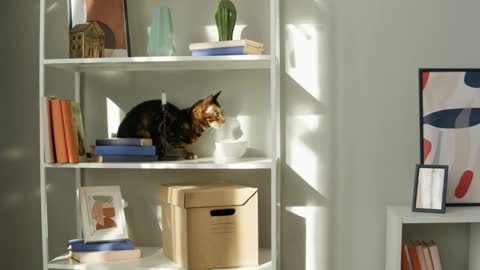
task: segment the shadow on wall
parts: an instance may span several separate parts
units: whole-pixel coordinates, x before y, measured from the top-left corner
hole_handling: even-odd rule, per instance
[[[283,161],[282,182],[283,200],[282,223],[282,269],[311,270],[323,270],[332,269],[332,222],[334,194],[332,178],[332,150],[334,125],[332,83],[330,70],[332,69],[331,58],[332,27],[330,15],[332,11],[330,2],[318,0],[302,0],[298,1],[281,1],[282,81],[282,138],[284,147],[282,151]]]

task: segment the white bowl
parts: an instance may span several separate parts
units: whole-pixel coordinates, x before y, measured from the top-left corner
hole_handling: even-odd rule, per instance
[[[233,159],[242,157],[246,152],[248,144],[248,142],[246,141],[224,140],[223,141],[217,142],[215,143],[216,147],[215,153],[215,157],[219,159]]]

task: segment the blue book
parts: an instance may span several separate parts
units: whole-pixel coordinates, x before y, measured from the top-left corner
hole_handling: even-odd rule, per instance
[[[109,242],[85,243],[83,239],[75,239],[69,240],[70,250],[73,252],[88,252],[101,251],[124,250],[134,250],[135,246],[132,241],[128,240]]]
[[[96,155],[99,156],[123,156],[121,155],[130,156],[154,156],[156,151],[156,150],[154,146],[96,146]]]
[[[109,163],[122,162],[149,162],[158,161],[158,157],[156,155],[150,156],[136,156],[132,155],[130,156],[126,155],[123,155],[119,156],[97,156],[97,162]]]
[[[96,145],[99,146],[152,146],[152,139],[146,138],[111,138],[107,139],[97,139],[96,141]]]
[[[228,55],[236,55],[257,54],[261,54],[262,51],[251,47],[245,46],[240,46],[236,47],[228,47],[214,48],[204,49],[192,50],[192,56],[209,56]]]

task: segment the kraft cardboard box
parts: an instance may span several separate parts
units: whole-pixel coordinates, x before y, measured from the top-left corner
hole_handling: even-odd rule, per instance
[[[163,249],[166,256],[186,269],[195,270],[205,270],[215,268],[258,266],[258,193],[256,188],[221,184],[210,184],[208,185],[161,185],[158,194],[162,207],[162,219]]]

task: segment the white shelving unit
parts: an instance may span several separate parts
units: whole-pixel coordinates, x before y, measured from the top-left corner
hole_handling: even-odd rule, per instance
[[[411,224],[432,224],[463,223],[470,224],[469,260],[468,264],[470,269],[480,269],[480,259],[478,255],[480,252],[480,208],[476,207],[448,207],[445,214],[411,212],[411,207],[405,206],[388,206],[387,211],[386,250],[386,265],[385,269],[394,270],[400,270],[401,266],[401,250],[403,226]]]
[[[59,257],[55,258],[55,254],[49,254],[49,241],[47,195],[47,170],[70,169],[74,171],[75,175],[73,181],[76,188],[82,187],[82,178],[85,174],[85,170],[98,169],[103,169],[188,170],[268,170],[270,174],[270,211],[269,215],[270,249],[261,249],[260,256],[261,265],[257,267],[241,268],[237,269],[280,269],[279,259],[280,249],[280,218],[279,214],[280,194],[279,168],[280,160],[280,131],[279,50],[278,40],[279,26],[279,5],[278,0],[266,0],[270,19],[267,27],[269,35],[267,44],[269,49],[269,55],[261,55],[197,57],[187,56],[159,57],[140,57],[89,59],[46,59],[46,25],[52,25],[47,22],[46,16],[52,9],[46,4],[48,0],[40,0],[40,41],[39,96],[40,100],[46,93],[46,70],[61,70],[74,73],[74,85],[64,87],[74,91],[74,101],[81,102],[82,85],[86,79],[82,74],[109,71],[136,72],[149,71],[164,72],[213,70],[211,71],[236,70],[267,70],[269,77],[269,99],[265,107],[269,108],[268,125],[270,131],[267,140],[269,144],[268,156],[260,158],[245,158],[229,161],[218,161],[211,158],[203,158],[191,161],[179,161],[140,163],[89,163],[67,164],[49,164],[44,161],[43,127],[41,110],[39,115],[40,129],[39,133],[40,153],[40,180],[43,269],[113,269],[117,270],[128,269],[171,270],[180,268],[164,256],[161,247],[142,248],[143,254],[142,258],[134,261],[87,265],[77,263],[66,258]],[[78,198],[77,203],[77,237],[81,237],[81,223],[79,217],[79,209]]]

